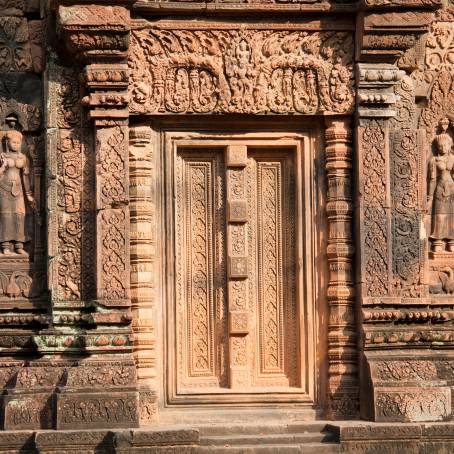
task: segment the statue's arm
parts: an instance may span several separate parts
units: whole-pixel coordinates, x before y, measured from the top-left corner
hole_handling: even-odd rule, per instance
[[[23,187],[24,187],[26,199],[29,201],[32,206],[33,209],[35,201],[34,199],[31,188],[30,173],[30,167],[28,158],[26,158],[26,164],[23,169],[22,172]]]
[[[436,182],[436,165],[434,159],[435,158],[431,158],[428,165],[428,199],[432,199],[435,190]]]
[[[2,175],[6,170],[7,166],[7,162],[5,157],[3,153],[0,153],[0,175]]]

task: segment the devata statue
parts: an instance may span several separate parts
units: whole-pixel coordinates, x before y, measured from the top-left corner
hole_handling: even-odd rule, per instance
[[[24,243],[28,240],[25,229],[26,199],[33,211],[35,207],[35,202],[31,191],[30,178],[30,169],[28,157],[23,153],[23,136],[18,130],[9,130],[4,133],[2,140],[2,150],[0,156],[0,245],[2,253],[9,255],[14,252],[23,255],[27,254],[24,248]]]
[[[443,118],[440,123],[441,132],[435,137],[434,142],[436,149],[436,155],[430,158],[428,172],[429,192],[428,196],[429,202],[429,213],[432,208],[432,225],[430,237],[432,241],[432,248],[434,252],[443,252],[445,249],[445,241],[447,244],[447,250],[454,253],[454,182],[453,178],[454,164],[454,155],[452,154],[453,140],[447,130],[449,126],[449,118]]]

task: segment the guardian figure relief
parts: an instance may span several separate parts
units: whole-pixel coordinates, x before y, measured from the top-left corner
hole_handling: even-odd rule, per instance
[[[2,143],[2,150],[0,156],[0,243],[1,253],[5,255],[10,255],[14,253],[22,255],[27,255],[24,245],[29,239],[26,232],[26,205],[28,204],[31,209],[35,210],[35,201],[32,194],[30,179],[30,165],[29,160],[23,150],[24,144],[24,139],[22,133],[16,130],[8,130],[3,134]]]

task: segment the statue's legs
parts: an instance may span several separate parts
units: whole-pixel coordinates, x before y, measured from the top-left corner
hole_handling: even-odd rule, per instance
[[[27,253],[24,248],[24,243],[22,242],[15,242],[14,247],[16,253],[22,255],[27,255]]]
[[[1,244],[2,252],[3,254],[8,255],[12,254],[12,243],[10,242],[2,242]]]

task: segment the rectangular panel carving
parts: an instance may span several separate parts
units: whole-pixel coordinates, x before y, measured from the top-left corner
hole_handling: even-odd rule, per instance
[[[219,331],[216,325],[223,322],[218,317],[225,318],[225,265],[221,267],[224,244],[225,232],[223,191],[224,179],[221,174],[222,166],[222,151],[207,150],[202,152],[180,152],[177,157],[176,168],[176,306],[178,349],[178,365],[180,376],[185,385],[190,383],[191,379],[202,378],[205,386],[217,386],[222,377],[220,360],[223,338],[215,339],[215,333]]]
[[[274,381],[269,381],[268,385],[287,385],[296,379],[295,375],[297,334],[296,325],[295,260],[295,193],[294,160],[291,152],[280,150],[274,154],[259,152],[252,153],[250,162],[253,172],[250,176],[256,186],[249,194],[251,205],[254,197],[257,201],[255,207],[251,211],[252,234],[256,236],[253,242],[256,250],[251,250],[250,254],[257,257],[257,264],[250,277],[252,281],[256,275],[257,285],[256,293],[257,329],[258,342],[256,350],[258,381],[272,377]],[[278,381],[279,375],[283,380]]]

